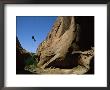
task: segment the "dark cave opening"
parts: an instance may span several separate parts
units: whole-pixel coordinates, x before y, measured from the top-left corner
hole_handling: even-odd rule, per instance
[[[94,16],[77,16],[76,19],[76,23],[78,23],[80,27],[79,38],[79,42],[78,43],[81,50],[86,50],[92,48],[90,47],[94,47]]]

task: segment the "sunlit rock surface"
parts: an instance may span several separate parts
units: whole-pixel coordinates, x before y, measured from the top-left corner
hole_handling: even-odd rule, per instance
[[[53,26],[51,31],[48,34],[46,38],[39,46],[36,52],[36,54],[38,57],[38,62],[36,70],[37,73],[51,73],[60,74],[58,73],[66,74],[64,73],[73,74],[83,74],[88,72],[93,65],[90,68],[90,63],[94,56],[94,49],[92,44],[87,46],[87,48],[83,48],[82,50],[80,42],[81,41],[80,36],[81,38],[81,28],[79,24],[77,23],[76,18],[78,17],[68,16],[59,16],[55,22]],[[86,42],[84,40],[84,42],[86,46]]]

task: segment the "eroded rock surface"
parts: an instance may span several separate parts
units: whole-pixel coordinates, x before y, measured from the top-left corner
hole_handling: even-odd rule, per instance
[[[53,27],[51,32],[48,35],[46,40],[42,42],[38,49],[38,54],[37,52],[40,62],[39,60],[38,67],[43,68],[47,67],[50,64],[58,59],[58,61],[63,61],[61,64],[64,65],[65,64],[62,64],[64,61],[66,54],[69,52],[69,48],[72,47],[72,49],[79,49],[77,48],[78,46],[76,44],[78,36],[77,38],[77,34],[78,32],[77,25],[75,23],[75,18],[73,17],[58,17],[58,18],[55,23]]]
[[[87,72],[90,68],[90,62],[91,60],[94,56],[94,49],[92,48],[88,49],[90,50],[81,51],[78,44],[80,36],[79,35],[80,25],[76,23],[75,18],[76,17],[70,16],[59,16],[55,22],[53,26],[51,31],[49,33],[45,40],[40,44],[37,50],[36,54],[38,57],[39,62],[38,62],[37,66],[37,70],[35,70],[39,73],[67,73],[82,74]]]

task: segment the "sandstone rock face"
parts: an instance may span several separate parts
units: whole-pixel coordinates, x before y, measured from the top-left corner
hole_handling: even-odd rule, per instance
[[[86,73],[89,69],[90,62],[94,55],[94,50],[93,48],[89,49],[91,50],[81,51],[78,44],[80,36],[79,37],[79,32],[80,28],[79,24],[76,23],[75,18],[76,17],[70,16],[59,16],[55,22],[53,26],[51,31],[49,32],[47,37],[46,38],[39,46],[37,50],[36,54],[38,57],[39,63],[38,61],[37,68],[37,73],[70,73],[79,74]],[[50,68],[52,69],[47,69]]]
[[[62,64],[66,55],[69,51],[69,49],[71,46],[73,50],[78,49],[78,48],[77,44],[76,44],[78,40],[77,41],[78,35],[78,31],[77,26],[75,22],[75,18],[73,17],[58,17],[58,18],[55,23],[53,27],[51,32],[48,35],[45,41],[42,42],[38,49],[38,52],[37,53],[40,60],[38,64],[38,67],[43,68],[47,67],[47,66],[53,62],[55,62],[58,58],[58,61],[63,61],[61,64],[64,65],[65,64]]]

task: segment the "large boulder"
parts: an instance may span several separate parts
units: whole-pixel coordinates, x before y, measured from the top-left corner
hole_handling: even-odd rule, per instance
[[[82,51],[79,49],[81,49],[79,44],[80,40],[80,26],[76,21],[76,17],[70,16],[59,16],[55,22],[53,26],[51,31],[48,34],[46,38],[39,46],[37,50],[36,54],[38,58],[38,62],[39,61],[37,65],[37,72],[41,73],[72,73],[79,74],[86,73],[90,68],[90,62],[94,56],[94,48],[90,48],[93,46],[90,46],[89,50]],[[54,68],[54,69],[47,69],[49,68]],[[67,72],[64,71],[66,70]],[[51,71],[53,70],[53,72]]]
[[[63,64],[69,64],[67,63],[62,63],[65,62],[65,58],[67,53],[69,52],[69,53],[75,50],[76,49],[78,49],[77,40],[78,42],[78,28],[75,22],[75,18],[73,17],[58,17],[58,18],[55,23],[52,29],[48,35],[46,39],[46,40],[43,41],[40,45],[37,52],[39,58],[39,62],[37,66],[41,68],[45,68],[46,67],[50,64],[54,62],[56,62],[56,60],[59,61],[56,65],[61,67],[66,65]],[[70,47],[72,50],[69,51]],[[60,63],[61,60],[61,65]],[[54,63],[53,65],[55,65]]]

